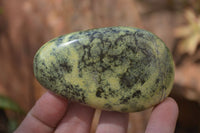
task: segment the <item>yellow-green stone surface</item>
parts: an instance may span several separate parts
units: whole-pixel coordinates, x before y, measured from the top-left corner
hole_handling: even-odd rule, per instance
[[[35,76],[41,85],[55,93],[71,100],[79,102],[95,108],[99,108],[105,110],[109,110],[123,112],[134,112],[143,110],[157,104],[169,95],[173,84],[174,76],[174,66],[172,57],[166,45],[155,35],[147,31],[135,28],[125,27],[111,27],[105,28],[95,29],[67,34],[54,39],[48,42],[41,47],[36,54],[34,60],[34,72]]]

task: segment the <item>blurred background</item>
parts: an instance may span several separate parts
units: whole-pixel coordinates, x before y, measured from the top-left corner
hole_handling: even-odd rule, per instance
[[[127,26],[143,28],[152,32],[159,36],[166,44],[173,54],[174,60],[176,67],[174,86],[171,95],[178,103],[180,111],[175,133],[200,133],[200,48],[200,0],[0,0],[0,133],[12,132],[18,125],[35,102],[46,90],[35,80],[33,73],[33,57],[37,50],[46,42],[54,37],[76,31],[111,26]],[[151,109],[140,112],[130,114],[128,133],[143,133],[150,115]],[[98,117],[98,111],[96,116]]]

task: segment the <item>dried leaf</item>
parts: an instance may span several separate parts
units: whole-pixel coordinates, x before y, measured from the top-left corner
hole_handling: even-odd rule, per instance
[[[183,26],[176,28],[174,33],[175,35],[175,37],[180,38],[181,38],[184,37],[182,38],[189,36],[191,34],[192,30],[190,27],[191,26]]]
[[[198,44],[200,40],[200,36],[196,34],[194,35],[189,36],[191,37],[186,38],[183,40],[179,42],[179,44],[178,49],[180,53],[187,53],[191,55],[196,51],[197,45]]]
[[[187,25],[176,28],[174,33],[177,38],[181,38],[182,39],[179,43],[178,50],[181,54],[186,53],[190,54],[191,55],[195,53],[197,47],[200,42],[200,16],[195,16],[195,13],[191,10],[186,10],[185,13],[185,17],[188,23]]]

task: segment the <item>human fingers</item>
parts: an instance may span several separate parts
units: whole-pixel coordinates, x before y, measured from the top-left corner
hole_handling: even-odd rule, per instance
[[[73,103],[71,104],[70,104],[67,112],[66,113],[66,114],[62,120],[57,127],[57,130],[56,128],[55,133],[89,133],[93,117],[94,113],[94,109],[91,108],[80,104],[78,103]]]
[[[64,99],[55,95],[50,92],[46,92],[36,103],[34,106],[27,115],[21,124],[15,132],[16,133],[49,133],[53,132],[55,127],[56,127],[58,122],[61,120],[65,113],[67,108],[67,100]]]
[[[146,133],[172,133],[174,132],[177,119],[178,115],[178,108],[177,104],[174,99],[170,98],[166,98],[165,100],[154,108],[150,117],[150,118],[149,122],[147,126]]]
[[[128,124],[128,115],[127,113],[111,112],[106,111],[102,111],[102,112],[99,123],[96,130],[96,133],[126,133]]]

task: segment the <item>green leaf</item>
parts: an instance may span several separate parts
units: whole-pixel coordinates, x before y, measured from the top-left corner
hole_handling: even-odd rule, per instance
[[[16,112],[23,113],[25,112],[20,108],[18,104],[17,104],[9,98],[5,96],[0,95],[0,108],[4,109],[8,109]]]
[[[13,133],[18,126],[19,125],[17,121],[14,119],[10,119],[8,122],[8,131],[9,133]]]

